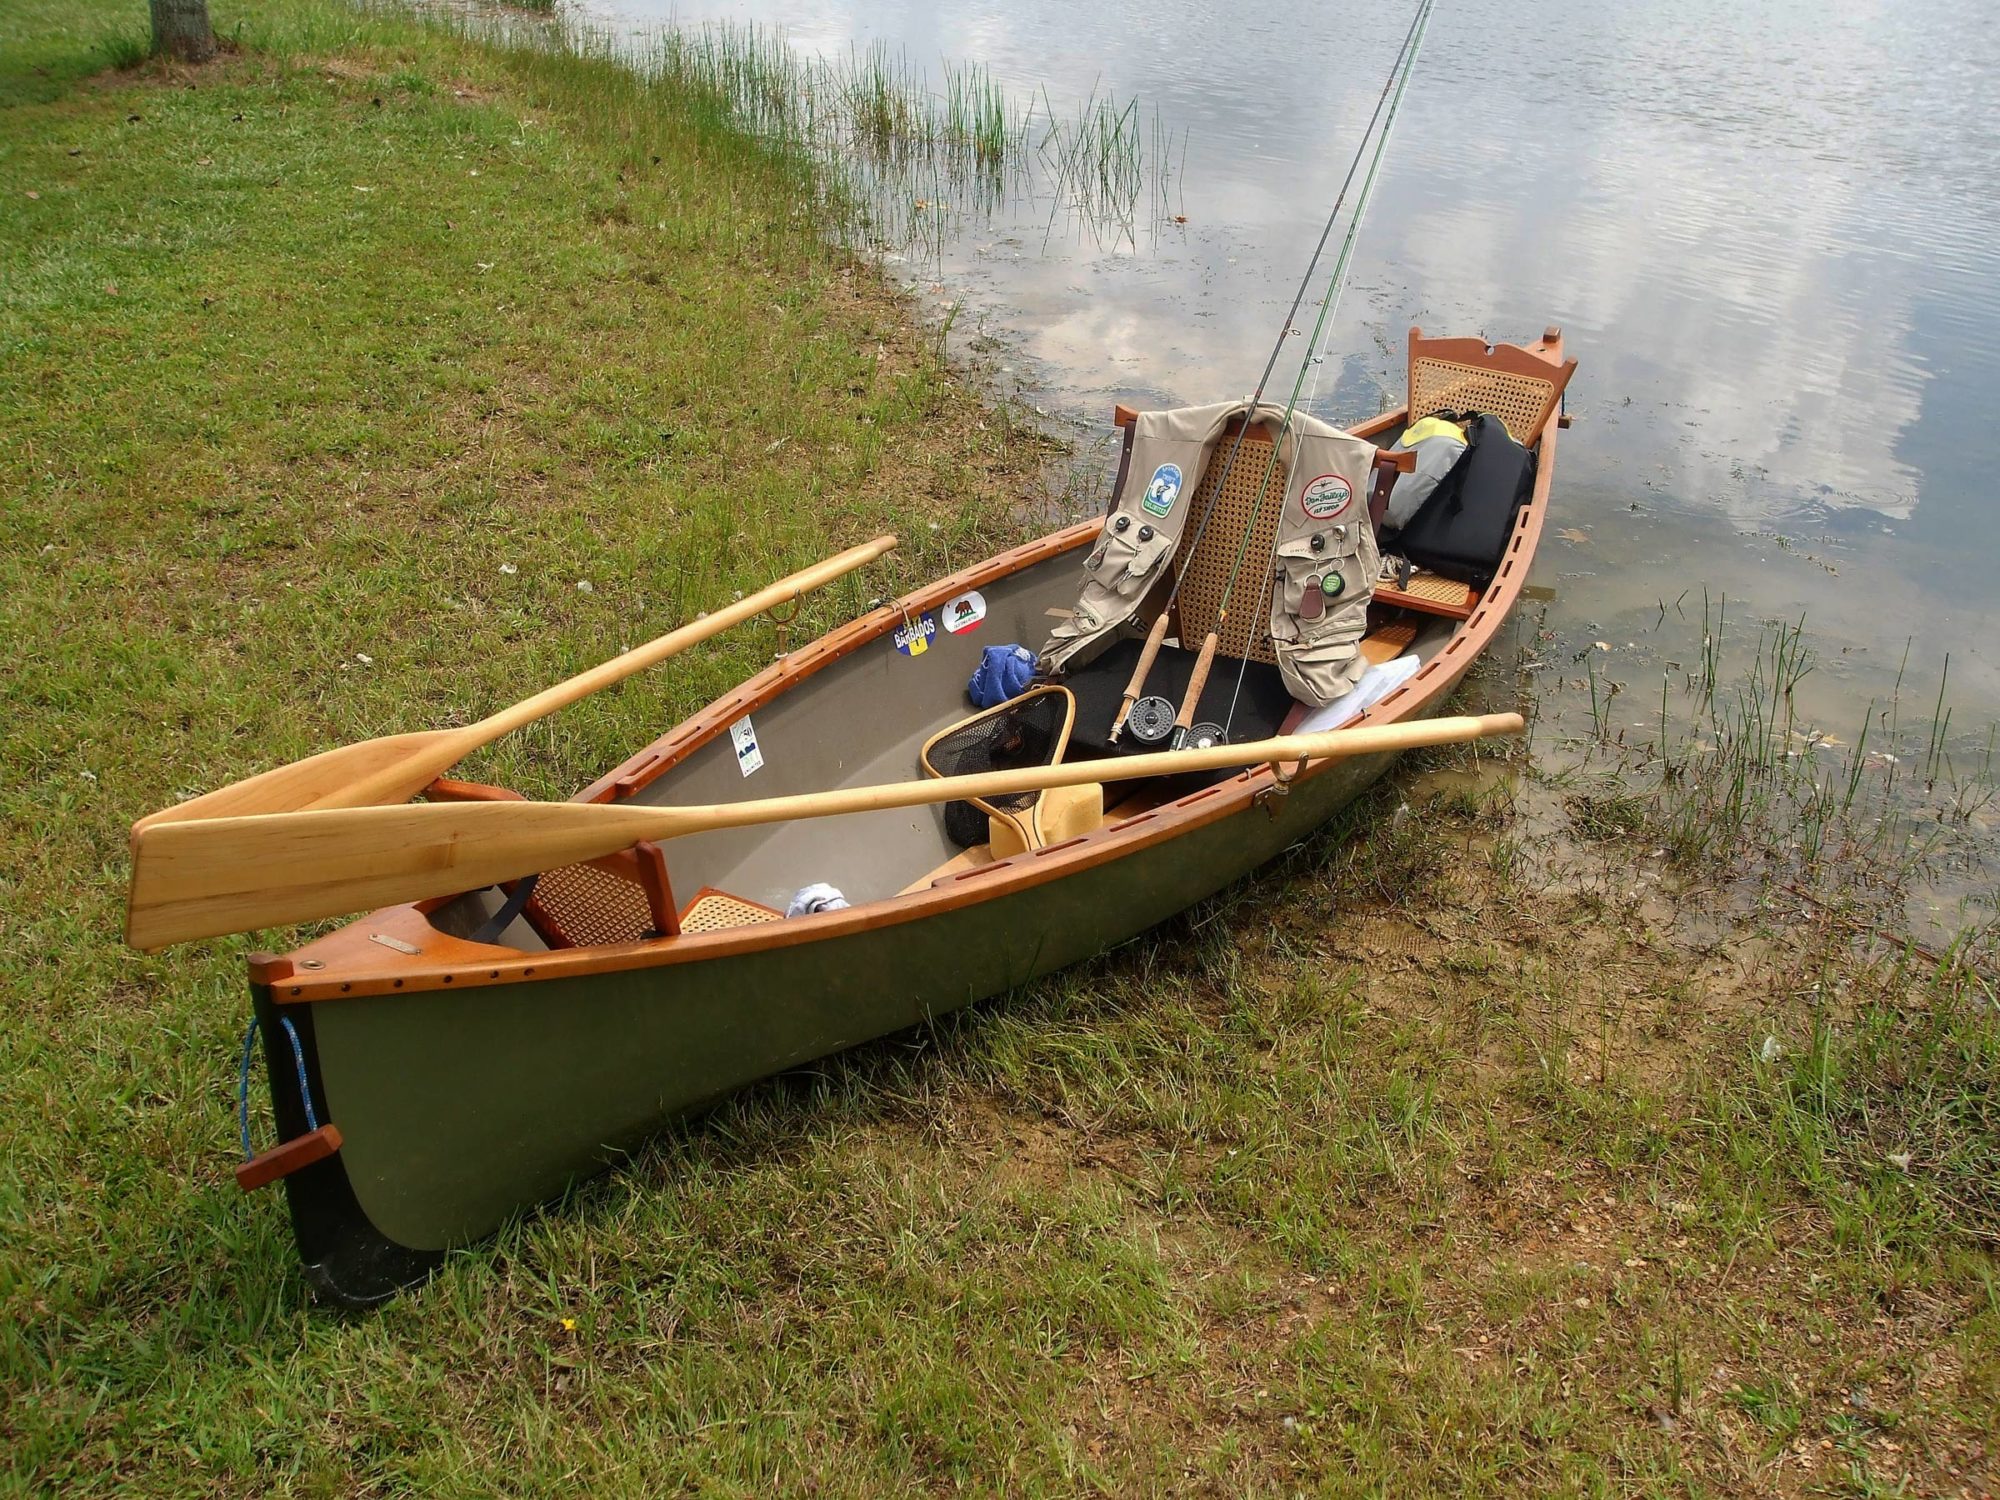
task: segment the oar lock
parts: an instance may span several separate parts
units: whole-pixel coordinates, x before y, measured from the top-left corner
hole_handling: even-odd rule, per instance
[[[789,602],[789,612],[780,614],[783,603],[771,605],[763,612],[774,628],[775,646],[773,661],[780,660],[790,653],[790,627],[798,615],[802,604],[802,593],[795,593]]]

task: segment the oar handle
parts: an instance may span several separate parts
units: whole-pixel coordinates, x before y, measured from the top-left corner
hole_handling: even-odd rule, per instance
[[[496,738],[625,679],[650,666],[772,608],[779,607],[845,575],[893,550],[899,543],[894,535],[884,535],[838,554],[719,609],[709,612],[658,638],[555,685],[481,721],[476,728]]]
[[[1159,653],[1169,626],[1170,610],[1163,608],[1149,631],[1131,677],[1123,693],[1122,701],[1110,730],[1109,742],[1116,743],[1135,702],[1143,695],[1145,684]]]
[[[1104,782],[1132,780],[1270,763],[1277,764],[1391,752],[1520,732],[1525,722],[1517,712],[1474,716],[1458,716],[1278,737],[1260,741],[1065,763],[1052,766],[982,773],[705,806],[646,810],[658,822],[637,837],[664,839],[710,830],[998,796]],[[614,841],[602,854],[627,846]]]

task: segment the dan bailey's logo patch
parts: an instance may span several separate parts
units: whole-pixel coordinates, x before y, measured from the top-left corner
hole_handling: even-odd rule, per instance
[[[977,591],[970,591],[948,601],[944,607],[943,614],[944,626],[948,633],[955,635],[969,632],[975,629],[986,618],[987,606],[982,594]]]
[[[1314,478],[1305,485],[1301,493],[1302,508],[1308,517],[1315,520],[1331,520],[1342,514],[1348,507],[1352,498],[1352,488],[1343,477],[1335,473],[1327,473]]]
[[[1165,517],[1172,511],[1183,486],[1183,475],[1178,465],[1168,463],[1157,468],[1142,498],[1142,509],[1156,517]]]
[[[897,627],[893,634],[894,644],[899,653],[912,657],[926,653],[937,630],[937,620],[927,611],[916,620]]]

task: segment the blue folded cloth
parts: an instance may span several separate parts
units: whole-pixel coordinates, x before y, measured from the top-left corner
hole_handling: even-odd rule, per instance
[[[983,709],[993,707],[1010,699],[1025,690],[1033,678],[1036,659],[1034,652],[1019,644],[989,646],[983,650],[980,662],[968,684],[968,695],[975,706]]]

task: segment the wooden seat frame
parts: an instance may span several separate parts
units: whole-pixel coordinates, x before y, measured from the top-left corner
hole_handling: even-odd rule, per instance
[[[651,841],[640,841],[630,849],[574,867],[580,872],[586,871],[634,885],[643,896],[651,918],[650,932],[633,934],[623,941],[643,941],[653,937],[674,937],[680,935],[680,922],[663,851]],[[537,933],[552,948],[596,946],[604,941],[588,932],[580,915],[564,913],[564,903],[543,900],[540,882],[536,894],[530,897],[522,914]],[[432,801],[526,801],[519,792],[504,787],[439,778],[422,793]],[[513,882],[503,888],[512,891]]]

